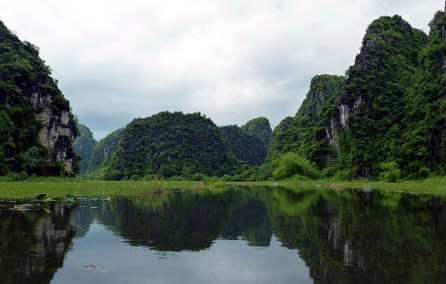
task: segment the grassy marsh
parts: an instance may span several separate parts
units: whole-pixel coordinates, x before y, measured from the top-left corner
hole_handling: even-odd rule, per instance
[[[193,181],[90,181],[75,179],[52,178],[46,179],[44,178],[30,181],[10,182],[0,182],[0,198],[4,199],[13,198],[32,198],[40,194],[44,193],[53,198],[62,197],[69,193],[79,196],[105,196],[103,197],[122,195],[130,196],[161,193],[166,191],[179,189],[192,190],[201,190],[205,188],[222,187],[223,183],[212,184]],[[279,181],[257,182],[230,182],[225,184],[234,185],[268,185],[272,186],[276,184],[283,186],[308,187],[315,187],[339,189],[348,188],[363,188],[365,183],[369,183],[374,190],[397,191],[418,194],[430,194],[446,196],[446,177],[440,178],[433,178],[417,181],[405,181],[397,183],[390,183],[382,181],[370,181],[366,180],[352,181],[346,181],[342,182],[325,180],[307,181]]]

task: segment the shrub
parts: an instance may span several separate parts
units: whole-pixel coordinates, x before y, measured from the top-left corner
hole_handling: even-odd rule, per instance
[[[273,173],[273,177],[277,180],[281,180],[292,177],[297,174],[306,177],[313,179],[318,179],[319,173],[314,167],[311,162],[301,157],[295,153],[290,152],[281,156],[280,158],[273,162],[273,165],[277,166]]]
[[[401,171],[398,167],[396,162],[394,161],[392,162],[384,163],[380,163],[380,165],[382,172],[380,175],[380,178],[385,180],[390,183],[395,183],[401,176]]]

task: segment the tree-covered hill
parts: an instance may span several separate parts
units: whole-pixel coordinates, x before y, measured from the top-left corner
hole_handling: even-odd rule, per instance
[[[73,150],[72,143],[78,133],[74,118],[70,110],[70,105],[58,88],[57,81],[52,78],[50,69],[39,56],[39,49],[31,43],[20,41],[18,37],[9,31],[5,25],[0,20],[0,175],[4,175],[10,172],[22,172],[26,175],[34,174],[41,175],[61,175],[71,172],[77,172],[76,156]]]
[[[79,155],[82,159],[80,163],[80,174],[85,173],[90,163],[91,158],[93,151],[95,147],[98,142],[93,138],[93,134],[89,128],[82,124],[78,124],[78,128],[80,132],[80,136],[75,139],[73,144],[75,153]]]
[[[119,148],[111,169],[114,179],[126,179],[147,176],[169,177],[180,176],[191,178],[193,174],[198,173],[213,176],[220,176],[231,173],[239,163],[229,150],[225,143],[220,130],[212,121],[199,113],[187,114],[180,112],[163,112],[144,119],[139,118],[132,121],[124,130],[119,144]]]

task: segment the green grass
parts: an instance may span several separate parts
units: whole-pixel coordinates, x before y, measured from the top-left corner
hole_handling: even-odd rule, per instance
[[[69,193],[73,194],[80,197],[97,196],[101,196],[105,197],[123,195],[129,196],[160,193],[171,190],[180,189],[199,190],[213,185],[206,186],[202,182],[182,181],[124,181],[120,182],[114,181],[89,181],[74,179],[56,179],[43,179],[36,181],[6,182],[0,182],[0,198],[4,199],[15,198],[32,198],[40,194],[45,193],[49,197],[55,198],[62,197]]]

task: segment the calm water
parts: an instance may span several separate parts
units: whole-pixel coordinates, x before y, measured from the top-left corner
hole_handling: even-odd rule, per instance
[[[74,202],[51,202],[46,204],[46,210],[0,211],[0,283],[250,283],[446,283],[446,200],[436,197],[373,191],[369,192],[350,190],[343,191],[314,189],[270,187],[229,187],[224,189],[194,193],[183,191],[148,197],[114,199],[110,201],[85,199]],[[105,270],[84,267],[90,264],[97,265]]]

